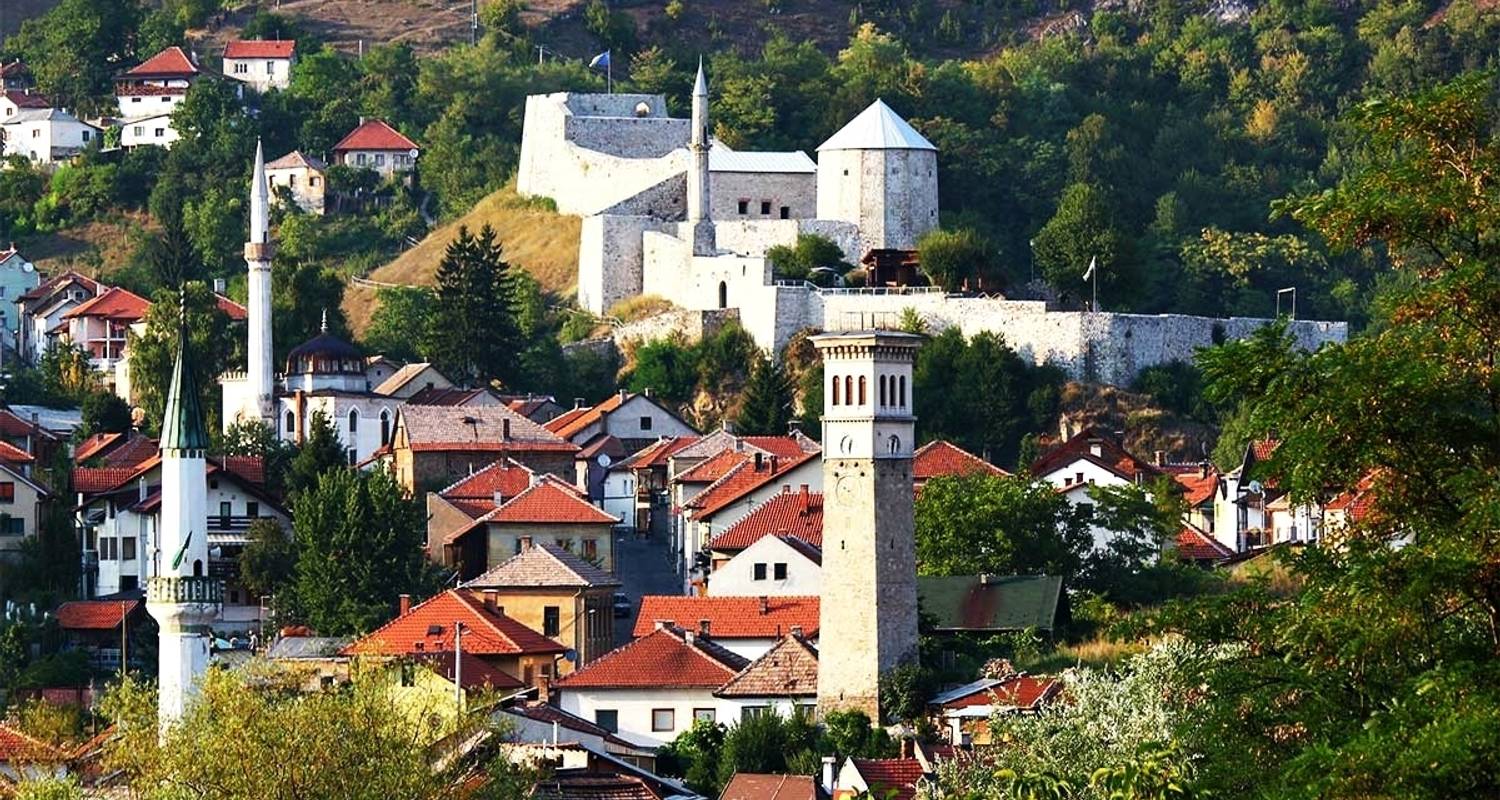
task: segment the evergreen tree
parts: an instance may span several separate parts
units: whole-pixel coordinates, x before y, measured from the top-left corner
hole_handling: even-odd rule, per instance
[[[508,264],[503,260],[501,248],[492,229],[487,224],[476,237],[461,226],[457,237],[448,245],[437,273],[437,302],[430,319],[427,351],[439,370],[455,381],[481,385],[490,379],[513,382],[522,342],[512,309],[513,293]]]
[[[269,595],[278,592],[291,581],[295,574],[296,556],[295,544],[277,520],[269,518],[261,518],[252,523],[247,534],[249,541],[241,553],[239,560],[242,584],[254,595]]]
[[[787,432],[788,424],[793,417],[793,386],[782,365],[776,360],[762,356],[755,363],[741,399],[741,405],[735,423],[737,432],[746,435],[781,435]]]
[[[84,398],[81,409],[81,432],[85,435],[100,433],[124,433],[131,429],[131,410],[129,404],[113,393],[100,391],[89,394]]]
[[[309,422],[307,436],[299,447],[288,468],[285,483],[289,496],[296,496],[317,486],[322,476],[329,471],[342,471],[348,467],[348,458],[342,442],[328,417],[320,411],[314,411]]]

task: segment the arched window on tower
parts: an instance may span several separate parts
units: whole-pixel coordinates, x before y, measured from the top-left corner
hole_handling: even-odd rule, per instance
[[[844,376],[844,398],[846,404],[853,405],[854,401],[853,380],[852,376]]]
[[[718,308],[723,309],[727,308],[727,282],[721,281],[718,288]]]
[[[284,425],[285,431],[288,433],[295,433],[296,429],[296,420],[294,412],[290,410],[285,412]]]
[[[891,435],[888,440],[888,444],[889,454],[894,455],[898,454],[900,449],[900,441],[899,437],[895,435]]]
[[[380,414],[380,443],[383,447],[390,444],[390,415],[388,410],[382,410]]]
[[[836,375],[832,377],[831,403],[834,407],[840,405],[840,378]]]
[[[203,563],[201,559],[196,559],[193,563],[193,577],[203,577]]]
[[[903,375],[899,377],[899,386],[898,401],[899,407],[905,408],[906,404],[906,377]]]
[[[867,380],[865,376],[859,376],[858,381],[858,405],[863,406],[867,403]]]
[[[878,389],[879,405],[883,407],[887,406],[887,376],[883,375],[880,375],[878,381],[879,384]]]
[[[358,429],[359,415],[357,409],[350,409],[348,416],[348,424],[347,429],[350,434],[357,433]]]

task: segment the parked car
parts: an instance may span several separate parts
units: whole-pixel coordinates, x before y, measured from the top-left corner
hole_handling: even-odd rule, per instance
[[[613,609],[615,617],[625,617],[631,615],[633,608],[633,604],[630,598],[626,594],[617,592],[613,597]]]

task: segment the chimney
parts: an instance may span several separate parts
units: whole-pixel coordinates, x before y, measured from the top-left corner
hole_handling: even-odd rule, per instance
[[[777,471],[779,459],[774,453],[769,459],[769,471],[773,474]]]
[[[802,625],[791,625],[789,631],[792,636],[800,638],[804,636]]]
[[[628,399],[628,393],[626,389],[622,388],[618,390],[618,397],[620,402],[622,403]]]
[[[787,423],[787,431],[789,436],[794,436],[800,433],[800,420],[792,419]]]
[[[483,590],[483,602],[485,609],[493,613],[499,613],[497,604],[498,590],[491,588]]]
[[[502,420],[502,428],[501,437],[502,441],[509,441],[511,438],[511,419],[506,418]]]
[[[768,596],[763,595],[759,597],[760,607],[760,613],[764,615],[768,614],[770,610]]]
[[[643,395],[648,398],[653,398],[653,387],[648,386],[643,389]]]
[[[834,785],[836,769],[836,757],[831,755],[821,757],[821,779],[823,793],[828,796],[832,796],[834,792]]]
[[[148,485],[145,476],[141,476],[138,481],[138,502],[143,502],[146,500],[148,493]]]
[[[914,739],[907,737],[901,738],[900,753],[901,759],[912,759],[914,756]]]
[[[1166,456],[1164,450],[1158,449],[1154,451],[1154,465],[1160,467],[1166,465]]]
[[[574,405],[573,407],[575,410],[583,408],[585,403],[585,399],[581,397],[576,397],[573,399]]]
[[[519,540],[521,547],[521,552],[525,552],[531,549],[533,540],[531,536],[520,536]]]
[[[1200,478],[1208,478],[1210,466],[1209,461],[1205,460],[1200,462]]]
[[[661,630],[670,628],[674,626],[674,621],[669,619],[659,619],[654,621],[654,630]]]
[[[410,612],[411,606],[411,595],[406,593],[399,594],[399,607],[398,616],[405,616]]]
[[[753,460],[753,464],[754,470],[758,472],[763,469],[763,454],[760,452],[755,452]]]
[[[215,278],[213,282],[213,291],[216,293],[221,295],[225,293],[227,286],[226,280],[222,278]]]
[[[693,645],[696,640],[696,636],[694,632],[689,630],[683,632],[683,640],[689,645]]]
[[[367,121],[367,117],[362,115],[358,117],[359,126],[363,126]]]
[[[550,699],[550,685],[553,679],[548,676],[542,676],[537,683],[537,697],[538,701],[544,704],[548,703]],[[554,726],[554,743],[556,740],[556,732]]]
[[[799,493],[805,502],[809,494],[809,485],[804,483],[800,485],[799,489]]]
[[[707,637],[710,635],[711,623],[710,619],[700,619],[698,622],[698,632],[700,636]]]

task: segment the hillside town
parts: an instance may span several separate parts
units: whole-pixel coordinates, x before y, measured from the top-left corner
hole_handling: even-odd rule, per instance
[[[422,15],[457,14],[451,42],[352,42],[329,7],[199,0],[59,0],[0,31],[0,798],[534,798],[538,800],[947,800],[951,798],[1488,797],[1499,791],[1500,638],[1496,480],[1500,478],[1494,213],[1500,14],[1481,3],[1239,4],[1149,12],[1091,4],[1036,10],[771,1],[753,10],[703,3],[436,3]],[[1309,65],[1345,36],[1348,62]],[[807,31],[847,27],[837,48]]]

